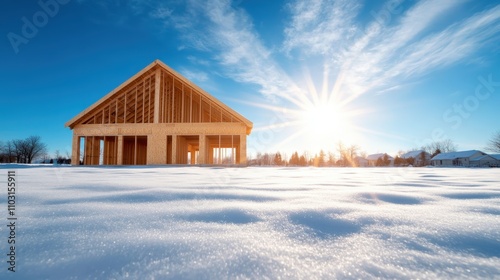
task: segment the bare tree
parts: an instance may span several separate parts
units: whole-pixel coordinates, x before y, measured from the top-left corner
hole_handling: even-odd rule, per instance
[[[13,144],[13,141],[8,141],[4,146],[4,151],[6,154],[8,158],[7,162],[10,163],[14,162],[16,161],[16,157],[15,148]]]
[[[435,154],[439,149],[440,153],[444,153],[456,151],[457,148],[455,143],[451,140],[449,139],[445,139],[447,140],[437,141],[433,142],[427,145],[422,147],[422,151],[423,150],[431,154]]]
[[[10,141],[13,149],[13,154],[16,159],[16,162],[19,163],[27,163],[26,154],[26,147],[25,142],[24,140],[16,139],[18,140],[14,140]]]
[[[331,152],[328,152],[328,156],[327,165],[330,166],[334,166],[336,161],[335,159],[335,155]]]
[[[4,143],[0,141],[0,163],[8,162],[8,157],[5,151],[5,145]]]
[[[500,153],[500,130],[498,130],[492,137],[489,141],[487,147],[486,145],[486,150],[496,153]]]
[[[339,161],[341,166],[345,166],[348,160],[347,161],[349,150],[348,152],[348,148],[345,147],[343,143],[339,141],[337,144],[337,149],[339,156]]]
[[[38,136],[31,136],[23,140],[21,139],[9,141],[10,145],[11,153],[18,163],[32,163],[33,160],[46,154],[47,150],[45,144],[41,142],[41,138]]]
[[[360,149],[360,147],[356,145],[352,145],[347,149],[348,151],[348,161],[350,166],[355,166],[354,160],[357,155],[357,154]]]
[[[62,164],[67,163],[67,162],[70,157],[68,156],[68,152],[66,152],[66,156],[63,156],[60,152],[59,150],[55,150],[55,156],[54,154],[57,164]],[[227,159],[223,159],[226,160],[227,162]],[[228,161],[227,163],[229,163]]]
[[[32,163],[32,161],[38,157],[42,156],[47,153],[47,149],[46,144],[43,143],[40,136],[31,136],[26,139],[25,138],[26,153],[27,163]]]
[[[365,159],[368,157],[366,156],[368,156],[366,151],[362,151],[361,153],[360,151],[360,156]]]

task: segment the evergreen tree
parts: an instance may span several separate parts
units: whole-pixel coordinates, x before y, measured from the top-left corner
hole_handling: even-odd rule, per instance
[[[441,151],[438,147],[438,150],[437,148],[431,156],[431,158],[432,158],[437,155],[441,153]]]
[[[396,156],[394,160],[394,165],[397,166],[401,166],[405,165],[406,162],[405,159],[401,158],[398,156]]]
[[[334,166],[335,164],[335,157],[333,153],[331,152],[328,153],[328,158],[327,165],[330,166]]]
[[[283,165],[283,161],[280,153],[279,150],[275,155],[274,160],[274,164],[278,166],[282,166]]]
[[[323,167],[325,166],[325,159],[326,155],[324,151],[322,150],[320,150],[318,161],[318,166]]]
[[[420,159],[420,166],[424,166],[428,164],[426,156],[426,153],[422,151],[419,155]]]
[[[305,156],[303,155],[301,155],[299,159],[299,161],[298,165],[301,166],[305,166],[307,165],[307,161]]]
[[[293,166],[298,166],[299,164],[299,158],[298,153],[296,150],[292,155],[289,161],[289,164]]]
[[[384,154],[383,159],[383,166],[388,166],[390,165],[390,161],[387,154]]]

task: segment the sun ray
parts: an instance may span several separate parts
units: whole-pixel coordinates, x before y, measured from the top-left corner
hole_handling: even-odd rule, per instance
[[[301,143],[295,148],[306,150],[330,149],[337,143],[341,141],[350,143],[361,144],[356,142],[363,139],[360,134],[367,133],[377,133],[353,123],[353,120],[359,120],[359,117],[374,111],[366,108],[357,108],[350,103],[363,93],[362,88],[344,89],[345,81],[345,72],[340,70],[332,80],[331,70],[328,65],[323,64],[322,82],[319,86],[315,85],[310,69],[304,67],[301,85],[306,88],[298,88],[296,81],[292,82],[292,89],[285,91],[293,94],[282,100],[282,104],[272,103],[262,103],[237,100],[235,101],[274,112],[276,117],[270,119],[270,124],[257,125],[253,130],[258,132],[265,131],[286,131],[287,136],[274,146],[279,148],[300,138]],[[281,98],[285,93],[279,95]]]
[[[283,147],[290,142],[298,137],[303,135],[303,131],[301,131],[299,130],[292,134],[287,137],[287,138],[280,142],[275,145],[275,148],[279,149],[279,148]]]
[[[296,120],[296,121],[281,122],[279,123],[273,124],[266,126],[260,126],[253,129],[254,132],[258,131],[262,131],[270,129],[274,129],[281,128],[297,126],[298,125],[303,124],[303,121]]]
[[[406,141],[410,140],[406,138],[401,136],[387,133],[369,129],[357,126],[358,127],[354,127],[355,129],[372,134],[377,135],[383,136],[389,138]]]
[[[320,102],[318,94],[315,86],[313,81],[309,70],[307,69],[309,68],[304,68],[303,73],[304,71],[304,77],[306,84],[307,88],[307,92],[308,92],[311,98],[311,105],[317,104]]]
[[[326,102],[329,103],[328,88],[328,84],[329,68],[325,63],[324,65],[323,78],[323,82],[321,94],[321,100]]]

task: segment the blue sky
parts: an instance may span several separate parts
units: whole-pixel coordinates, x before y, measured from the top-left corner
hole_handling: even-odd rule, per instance
[[[337,141],[359,145],[366,153],[386,152],[393,153],[449,138],[461,149],[483,149],[493,132],[499,129],[500,83],[500,5],[494,1],[435,0],[431,1],[323,1],[319,0],[289,1],[242,0],[236,1],[137,1],[87,1],[55,0],[25,1],[7,0],[1,9],[0,76],[1,82],[0,141],[23,138],[32,135],[40,135],[51,151],[71,151],[71,131],[63,124],[157,58],[161,60],[252,121],[254,129],[248,140],[249,153],[300,150],[315,153],[322,149],[335,151]]]

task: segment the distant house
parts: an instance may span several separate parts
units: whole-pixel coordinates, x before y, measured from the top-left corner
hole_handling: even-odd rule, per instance
[[[414,160],[413,166],[424,166],[430,163],[431,158],[431,154],[422,150],[414,150],[416,151],[411,151],[401,155],[401,159],[402,158],[406,160],[413,158]],[[422,157],[422,152],[424,155],[424,157]]]
[[[500,161],[500,154],[489,154],[489,155],[499,161]]]
[[[356,156],[354,159],[354,161],[357,167],[368,167],[369,165],[369,164],[368,160],[360,156]]]
[[[393,166],[394,164],[394,158],[389,155],[386,153],[378,153],[376,154],[372,154],[367,156],[366,160],[368,161],[368,166]],[[383,163],[384,157],[387,156],[388,163]],[[378,162],[382,162],[382,165],[376,163]]]
[[[478,157],[471,160],[470,162],[470,166],[475,167],[496,167],[500,166],[500,160],[490,155],[485,155]]]
[[[431,160],[431,164],[435,166],[461,166],[468,167],[477,166],[480,162],[482,157],[488,154],[482,152],[478,150],[470,150],[466,151],[453,152],[445,153],[441,153],[435,156]],[[489,159],[483,157],[483,162],[485,162]]]

